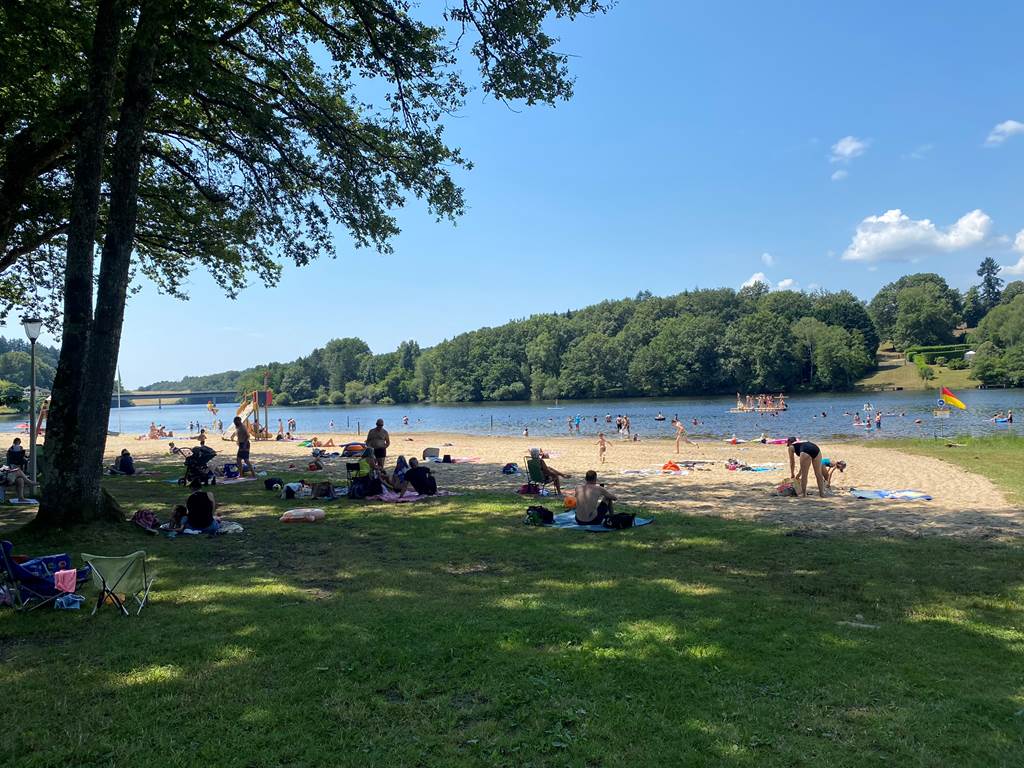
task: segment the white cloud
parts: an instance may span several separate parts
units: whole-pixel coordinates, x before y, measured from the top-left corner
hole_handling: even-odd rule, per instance
[[[848,171],[844,169],[839,169],[834,172],[831,176],[831,181],[840,181],[845,179],[848,175]]]
[[[1020,122],[1015,120],[1007,120],[996,125],[992,130],[986,139],[985,145],[990,146],[996,146],[1000,145],[1012,136],[1019,134],[1024,134],[1024,122]]]
[[[775,257],[771,254],[767,252],[763,252],[761,256],[761,260],[766,266],[770,267],[775,264]]]
[[[846,261],[861,261],[870,263],[881,261],[913,261],[922,256],[932,253],[960,251],[981,244],[988,238],[992,225],[992,219],[979,209],[967,213],[945,230],[939,228],[929,219],[913,220],[898,209],[892,209],[879,216],[869,216],[860,223],[849,246],[841,257]]]
[[[766,276],[763,272],[756,272],[746,281],[742,284],[742,288],[752,287],[758,283],[769,283],[769,282]]]
[[[1017,263],[1012,265],[1006,265],[1001,267],[1000,272],[1001,274],[1017,276],[1024,275],[1024,228],[1016,234],[1013,246],[1013,250],[1022,254]]]
[[[813,282],[807,285],[807,291],[812,292],[812,293],[816,291],[821,287],[819,284]]]
[[[842,138],[832,145],[832,153],[830,157],[830,162],[835,163],[848,163],[853,159],[863,154],[867,149],[870,142],[867,140],[862,140],[851,135]]]
[[[918,146],[907,156],[911,159],[918,160],[924,159],[934,148],[934,144],[927,143]]]
[[[787,278],[780,281],[776,284],[776,290],[794,290],[798,287],[798,283],[794,279],[790,278]]]

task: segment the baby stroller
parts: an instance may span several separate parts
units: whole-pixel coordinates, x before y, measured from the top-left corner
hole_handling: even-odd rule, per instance
[[[216,484],[216,476],[209,464],[218,452],[207,446],[200,446],[193,449],[183,448],[177,450],[184,457],[185,473],[178,481],[180,485],[190,485],[192,481],[198,479],[204,484]]]

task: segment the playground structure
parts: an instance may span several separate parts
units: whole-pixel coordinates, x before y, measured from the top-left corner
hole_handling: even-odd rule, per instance
[[[262,390],[255,390],[247,394],[240,404],[235,415],[242,420],[249,432],[252,439],[259,440],[270,440],[271,436],[268,426],[269,422],[269,407],[272,403],[273,395],[271,389]],[[233,420],[221,437],[225,440],[235,440],[236,429]],[[259,419],[261,406],[263,410],[263,423]],[[216,412],[211,408],[211,412]]]

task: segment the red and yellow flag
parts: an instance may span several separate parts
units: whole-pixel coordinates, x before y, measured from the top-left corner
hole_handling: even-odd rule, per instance
[[[940,393],[941,400],[947,404],[962,410],[967,409],[963,402],[956,397],[948,388],[942,386]]]

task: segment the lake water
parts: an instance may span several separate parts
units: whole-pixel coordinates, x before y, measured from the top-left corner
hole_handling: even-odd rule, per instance
[[[553,403],[487,403],[438,405],[271,407],[270,426],[275,431],[278,418],[294,417],[300,434],[329,434],[332,419],[335,432],[364,433],[378,417],[383,419],[392,431],[432,431],[471,434],[520,435],[527,427],[531,436],[568,435],[566,419],[581,416],[581,434],[594,436],[599,430],[614,435],[614,425],[605,423],[605,415],[628,415],[639,438],[668,437],[675,434],[668,421],[677,413],[692,436],[709,439],[736,436],[750,440],[765,432],[770,436],[851,437],[921,436],[1021,432],[1024,416],[1024,390],[964,390],[957,393],[968,407],[966,412],[954,410],[948,420],[932,417],[938,392],[830,393],[798,395],[788,399],[789,410],[779,414],[729,414],[736,400],[728,397],[563,401],[556,410]],[[197,405],[131,407],[111,410],[110,429],[133,434],[144,433],[152,421],[184,435],[191,420],[208,426],[212,419],[205,406]],[[884,414],[881,433],[852,426],[852,414],[869,402]],[[990,419],[995,412],[1013,409],[1017,425],[995,424]],[[221,403],[220,418],[228,424],[236,407]],[[11,429],[25,417],[8,417],[0,421],[0,429]],[[660,411],[668,420],[658,423],[653,417]],[[402,416],[409,416],[409,426],[402,426]]]

